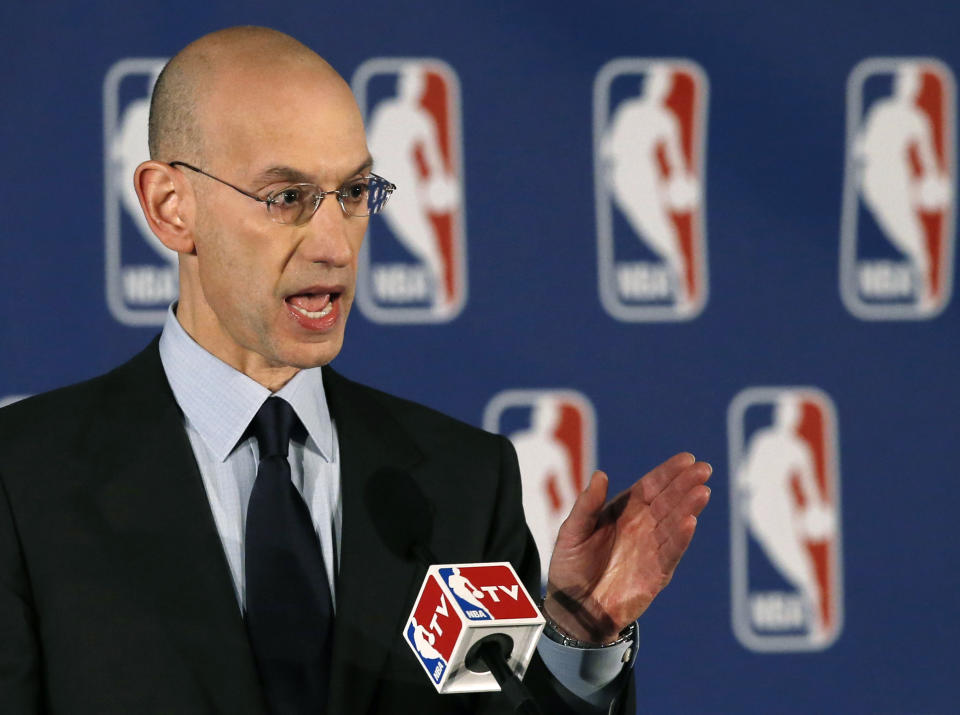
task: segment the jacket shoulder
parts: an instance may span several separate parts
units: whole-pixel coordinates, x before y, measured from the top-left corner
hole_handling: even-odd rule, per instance
[[[502,436],[493,434],[433,408],[348,379],[330,368],[324,368],[327,375],[326,385],[334,392],[347,396],[356,405],[366,410],[379,410],[387,414],[408,433],[414,441],[428,450],[454,443],[466,448],[473,447],[499,450],[507,440]]]
[[[0,409],[0,473],[4,472],[3,465],[21,455],[31,460],[45,460],[59,454],[78,453],[89,447],[94,434],[110,429],[110,423],[123,420],[134,411],[156,409],[156,396],[170,394],[159,359],[158,342],[155,338],[144,350],[125,363],[100,376],[24,399]]]

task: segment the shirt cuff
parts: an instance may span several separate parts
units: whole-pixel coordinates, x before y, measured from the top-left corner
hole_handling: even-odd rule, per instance
[[[637,656],[639,639],[638,634],[639,628],[635,627],[632,639],[620,644],[604,648],[577,648],[563,645],[552,640],[545,636],[541,636],[537,648],[539,655],[549,671],[565,688],[578,697],[596,707],[605,707],[611,699],[611,693],[604,691],[625,669],[632,668]]]

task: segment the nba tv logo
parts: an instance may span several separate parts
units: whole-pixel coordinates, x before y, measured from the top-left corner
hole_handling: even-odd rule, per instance
[[[614,318],[624,321],[678,321],[691,319],[701,312],[707,300],[707,266],[704,224],[706,123],[709,81],[701,68],[690,60],[623,58],[610,61],[599,71],[594,84],[594,149],[600,298],[604,307]]]
[[[582,394],[574,390],[508,390],[495,395],[484,412],[483,425],[486,430],[507,436],[516,450],[522,479],[524,512],[538,549],[545,584],[547,569],[559,528],[580,492],[584,489],[595,466],[595,414],[591,402]]]
[[[147,139],[149,104],[153,86],[166,61],[158,58],[127,58],[116,62],[106,74],[103,86],[104,138],[104,185],[106,294],[109,309],[116,320],[127,325],[159,325],[163,323],[167,307],[178,295],[177,256],[155,237],[142,214],[133,183],[135,166],[149,158]]]
[[[847,149],[841,241],[841,296],[850,313],[865,320],[924,319],[935,316],[946,307],[951,295],[956,199],[955,130],[955,82],[949,67],[934,59],[873,58],[860,62],[849,76],[847,102]]]
[[[386,323],[429,323],[450,321],[461,312],[467,297],[466,253],[459,81],[452,68],[438,59],[374,58],[363,63],[354,74],[352,85],[366,120],[368,144],[375,161],[375,171],[398,185],[382,214],[382,220],[371,221],[361,255],[357,296],[358,307],[372,321]]]
[[[728,434],[730,442],[732,622],[738,641],[753,651],[807,651],[825,649],[838,638],[842,625],[841,518],[835,411],[829,396],[814,388],[748,388],[736,396],[728,410]]]

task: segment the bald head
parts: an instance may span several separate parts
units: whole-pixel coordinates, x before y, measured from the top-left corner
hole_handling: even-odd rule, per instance
[[[311,184],[328,192],[367,175],[372,167],[360,110],[348,84],[319,56],[289,36],[265,28],[239,27],[212,33],[187,46],[168,63],[155,85],[150,114],[150,160],[139,164],[133,180],[146,218],[162,243],[179,254],[179,295],[176,317],[191,337],[211,353],[274,391],[299,369],[326,364],[339,352],[355,290],[358,258],[367,224],[366,218],[347,214],[343,202],[327,198],[305,222],[285,222],[273,207],[283,208],[279,200],[267,200],[295,184]]]
[[[167,162],[178,160],[201,162],[210,140],[204,126],[217,121],[207,115],[211,97],[226,86],[242,84],[243,75],[263,74],[271,68],[278,73],[300,70],[314,70],[347,87],[345,83],[327,62],[309,48],[290,36],[269,28],[245,26],[225,29],[204,36],[188,45],[169,61],[157,79],[152,95],[149,118],[149,149],[151,159]]]

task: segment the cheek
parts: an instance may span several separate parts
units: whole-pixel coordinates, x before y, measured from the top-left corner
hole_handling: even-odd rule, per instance
[[[246,322],[263,308],[257,308],[272,300],[272,283],[269,279],[269,258],[256,249],[263,241],[246,236],[241,226],[234,230],[217,230],[207,231],[203,240],[197,241],[197,258],[201,285],[207,301],[222,320],[232,321],[239,317]]]

